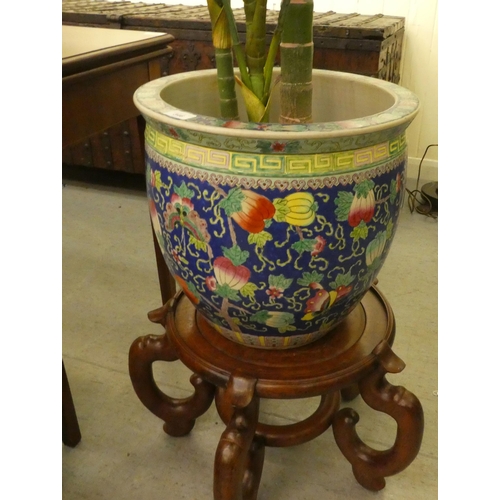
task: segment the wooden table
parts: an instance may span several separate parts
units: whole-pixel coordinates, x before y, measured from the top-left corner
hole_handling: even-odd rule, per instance
[[[160,60],[173,50],[167,44],[173,40],[173,36],[163,33],[74,26],[62,26],[62,148],[74,144],[130,118],[139,117],[139,113],[133,102],[133,94],[143,83],[161,77]],[[175,282],[168,271],[153,231],[153,239],[156,257],[161,294],[163,304],[175,294]],[[141,158],[144,158],[143,130],[140,136]]]
[[[71,26],[62,26],[62,147],[70,146],[123,121],[139,116],[139,112],[133,103],[133,95],[136,89],[145,83],[161,76],[160,60],[173,50],[167,44],[173,40],[173,36],[162,33],[123,31],[112,29]],[[74,447],[80,440],[80,432],[71,394],[63,364],[63,443]],[[163,304],[176,289],[168,272],[156,240],[153,234]],[[141,142],[142,156],[144,146]]]
[[[256,500],[264,461],[265,448],[289,446],[305,443],[331,428],[334,438],[342,453],[351,464],[355,478],[366,489],[377,491],[385,487],[385,477],[399,473],[413,461],[420,448],[424,426],[423,409],[416,396],[403,387],[391,385],[385,378],[387,373],[399,373],[405,366],[403,361],[395,355],[391,348],[395,335],[394,315],[388,302],[376,288],[372,287],[348,317],[329,334],[310,344],[287,350],[259,349],[242,345],[227,339],[213,328],[194,307],[185,295],[179,294],[163,307],[150,313],[150,319],[165,326],[165,335],[139,337],[131,346],[129,354],[129,370],[135,391],[142,403],[154,414],[164,421],[164,431],[172,437],[186,436],[192,429],[197,418],[207,411],[214,399],[219,414],[226,426],[215,453],[213,493],[214,500]],[[355,428],[360,416],[351,408],[339,409],[340,399],[351,400],[359,394],[370,407],[393,417],[398,426],[395,444],[384,451],[371,448],[360,439]],[[261,398],[281,399],[304,398],[321,395],[321,401],[316,411],[303,421],[283,426],[266,424],[259,421],[259,402]],[[154,379],[152,365],[156,361],[173,362],[178,360],[194,372],[190,380],[195,389],[191,397],[181,399],[171,398],[159,389]]]
[[[62,102],[63,116],[62,148],[74,144],[123,121],[140,115],[132,100],[134,91],[144,83],[161,76],[160,67],[160,60],[173,50],[167,44],[173,40],[173,36],[164,33],[138,32],[99,28],[72,26],[62,26]]]

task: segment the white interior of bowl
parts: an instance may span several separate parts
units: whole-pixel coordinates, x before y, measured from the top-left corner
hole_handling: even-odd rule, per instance
[[[396,96],[384,88],[372,85],[364,80],[351,80],[343,78],[333,79],[325,73],[316,73],[313,77],[313,123],[319,123],[351,120],[388,111],[396,103]],[[179,109],[196,114],[212,117],[219,117],[217,81],[213,73],[205,73],[180,80],[173,81],[163,88],[160,95],[165,102]],[[271,101],[270,116],[270,122],[279,122],[280,95],[278,82],[278,86],[274,88]],[[242,96],[237,85],[240,119],[246,122],[246,113]]]
[[[308,124],[286,125],[279,123],[280,94],[278,85],[274,88],[269,123],[263,124],[245,122],[246,114],[242,97],[237,86],[241,121],[233,121],[229,124],[220,118],[218,96],[216,70],[200,70],[163,77],[144,84],[134,93],[134,103],[142,114],[163,123],[209,134],[221,134],[221,126],[224,135],[251,138],[261,137],[264,129],[268,138],[291,140],[309,138],[331,138],[373,133],[401,126],[408,126],[416,115],[419,107],[418,98],[411,92],[393,83],[365,76],[326,70],[313,70],[313,122]],[[279,76],[280,68],[275,68],[275,77]]]

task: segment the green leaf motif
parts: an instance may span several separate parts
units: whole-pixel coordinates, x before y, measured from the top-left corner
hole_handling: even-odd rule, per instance
[[[199,299],[201,298],[199,293],[196,287],[192,282],[188,282],[187,285],[189,290],[193,295]]]
[[[285,222],[286,218],[286,215],[290,212],[290,208],[287,206],[287,202],[285,199],[281,198],[277,198],[273,200],[273,204],[276,210],[275,214],[273,218],[278,222]]]
[[[393,179],[391,180],[390,193],[390,202],[392,205],[395,201],[397,194],[397,184],[395,180]]]
[[[241,211],[242,207],[242,203],[245,198],[245,194],[242,192],[241,188],[237,187],[230,190],[226,198],[220,201],[219,206],[223,208],[228,216],[230,216],[234,213]]]
[[[258,288],[258,286],[253,283],[249,282],[248,282],[240,289],[240,293],[243,297],[247,297],[253,300],[255,296],[255,292]]]
[[[271,234],[265,231],[262,231],[258,233],[250,233],[248,237],[248,240],[249,244],[254,244],[259,248],[265,247],[264,246],[267,241],[271,241],[273,238]]]
[[[278,332],[281,333],[285,333],[288,331],[294,331],[298,329],[295,326],[291,325],[288,325],[278,328]]]
[[[182,182],[181,186],[174,186],[174,192],[182,198],[187,198],[189,199],[193,197],[195,193],[194,192],[194,191],[188,188],[185,182]]]
[[[263,310],[254,314],[250,317],[250,321],[262,324],[266,324],[266,322],[271,316],[269,312],[265,310]]]
[[[222,285],[218,284],[217,285],[215,290],[215,294],[221,297],[226,298],[234,302],[240,301],[240,297],[237,290],[232,289],[229,285],[225,284]]]
[[[311,272],[304,272],[302,276],[302,277],[297,280],[298,284],[308,287],[311,283],[320,283],[324,276],[323,274],[316,272],[318,271],[313,271]]]
[[[156,188],[165,187],[167,186],[162,182],[161,177],[161,172],[158,170],[151,170],[151,175],[152,173],[155,180],[154,184]]]
[[[304,251],[311,252],[313,251],[315,246],[317,242],[315,239],[305,239],[295,242],[290,246],[300,254],[302,254]]]
[[[277,288],[283,290],[289,288],[293,281],[293,278],[287,278],[282,274],[278,276],[270,275],[269,278],[269,286]]]
[[[394,227],[394,225],[392,219],[388,222],[386,229],[387,239],[389,240],[392,236],[393,231]]]
[[[207,246],[206,242],[194,237],[194,235],[190,233],[189,236],[189,243],[193,245],[197,250],[200,250],[207,251]]]
[[[335,281],[330,283],[329,286],[334,290],[335,290],[341,286],[349,286],[354,280],[354,278],[349,271],[348,273],[339,275],[336,277]]]
[[[360,239],[365,239],[368,235],[368,227],[365,222],[365,221],[362,220],[359,225],[354,228],[350,234],[351,237],[356,241]]]
[[[222,247],[223,253],[225,257],[229,258],[234,265],[238,266],[246,262],[249,256],[249,252],[245,250],[241,250],[241,249],[237,244],[229,249],[225,247]]]
[[[337,209],[335,209],[335,214],[339,221],[344,221],[348,219],[350,209],[354,196],[351,192],[341,191],[338,195],[334,202],[336,206],[337,204]]]
[[[355,191],[358,198],[364,197],[365,198],[367,197],[369,192],[375,187],[375,185],[374,181],[370,180],[366,180],[359,183],[359,184],[354,187],[354,192]]]

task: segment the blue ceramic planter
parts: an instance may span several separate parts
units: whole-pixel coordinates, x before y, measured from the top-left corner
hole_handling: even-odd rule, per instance
[[[417,113],[418,101],[412,93],[391,83],[362,76],[319,70],[314,72],[315,103],[313,107],[314,125],[290,125],[226,122],[213,117],[217,112],[215,71],[207,70],[161,78],[145,85],[136,92],[133,101],[146,119],[147,184],[151,215],[155,231],[169,269],[179,285],[201,313],[226,337],[243,344],[263,348],[289,348],[309,343],[333,330],[359,302],[375,279],[389,251],[403,201],[407,159],[405,131]]]

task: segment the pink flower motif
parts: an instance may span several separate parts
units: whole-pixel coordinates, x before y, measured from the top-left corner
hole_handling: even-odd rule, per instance
[[[272,148],[274,152],[282,152],[285,150],[286,144],[284,143],[276,142],[272,144]]]
[[[157,187],[157,181],[155,173],[155,171],[151,169],[150,176],[150,184],[153,188]]]
[[[217,282],[214,276],[208,276],[205,281],[207,287],[210,291],[214,291],[216,289],[217,283]]]
[[[270,286],[269,289],[266,290],[266,292],[270,297],[275,298],[281,298],[283,295],[283,289],[275,287],[276,286]]]
[[[189,198],[181,198],[178,194],[174,193],[171,198],[171,200],[172,204],[176,205],[178,204],[187,208],[188,210],[189,211],[194,209],[194,205],[193,204]]]
[[[318,236],[314,239],[316,239],[316,244],[315,244],[312,252],[311,253],[312,256],[315,256],[322,252],[325,247],[326,243],[326,241],[322,236]]]
[[[400,173],[397,173],[396,180],[396,192],[399,193],[402,185],[402,182]]]

